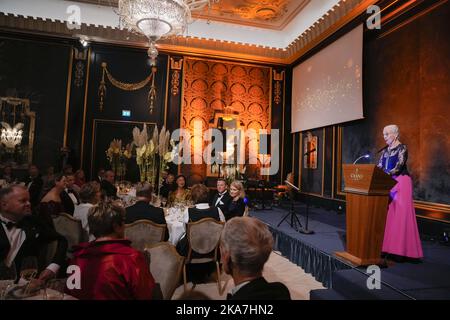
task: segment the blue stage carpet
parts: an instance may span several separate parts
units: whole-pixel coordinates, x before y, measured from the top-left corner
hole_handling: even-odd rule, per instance
[[[339,296],[351,299],[365,298],[370,299],[396,299],[400,298],[413,299],[450,299],[450,247],[433,242],[423,241],[424,260],[420,263],[396,263],[392,267],[381,269],[381,276],[382,290],[367,290],[366,281],[369,275],[365,273],[365,268],[355,268],[334,257],[334,251],[345,251],[345,215],[318,208],[310,208],[308,229],[313,230],[315,234],[309,235],[301,234],[289,226],[290,219],[286,219],[278,228],[279,223],[288,212],[287,209],[275,208],[271,210],[251,211],[250,215],[260,219],[268,225],[275,239],[274,250],[279,251],[291,261],[302,267],[307,272],[311,274],[326,287],[338,291]],[[305,206],[300,204],[296,203],[295,210],[303,226],[305,226]],[[350,288],[352,292],[343,292]]]

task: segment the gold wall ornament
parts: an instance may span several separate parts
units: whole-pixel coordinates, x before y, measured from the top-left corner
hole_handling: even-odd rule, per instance
[[[103,70],[102,73],[102,78],[99,87],[98,91],[99,99],[99,107],[100,111],[103,111],[104,103],[104,99],[106,95],[106,87],[105,74],[112,85],[122,90],[127,91],[134,91],[139,90],[143,88],[150,83],[149,94],[148,93],[149,112],[152,113],[154,108],[154,103],[156,99],[156,93],[155,78],[157,69],[154,65],[151,69],[151,74],[145,79],[137,83],[128,83],[120,81],[113,77],[107,68],[107,63],[103,62],[101,65]]]
[[[278,72],[275,70],[273,70],[273,80],[277,82],[275,82],[274,91],[274,100],[275,104],[279,105],[281,102],[282,91],[281,87],[282,88],[281,84],[284,79],[284,77],[285,71]]]
[[[171,67],[172,71],[171,82],[171,92],[173,96],[174,96],[178,95],[179,91],[180,83],[180,71],[182,68],[183,63],[183,59],[176,60],[172,58],[170,58]]]

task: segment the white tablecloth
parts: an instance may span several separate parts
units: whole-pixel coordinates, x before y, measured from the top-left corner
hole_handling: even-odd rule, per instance
[[[167,225],[167,228],[169,232],[169,239],[168,241],[174,245],[176,245],[180,239],[186,232],[185,225],[183,221],[184,215],[184,210],[179,208],[174,207],[172,208],[165,208],[165,217]]]

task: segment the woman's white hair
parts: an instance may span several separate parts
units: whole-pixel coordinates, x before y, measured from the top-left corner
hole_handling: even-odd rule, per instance
[[[398,137],[399,135],[399,127],[396,125],[394,124],[389,125],[385,126],[383,130],[385,130],[394,134]]]

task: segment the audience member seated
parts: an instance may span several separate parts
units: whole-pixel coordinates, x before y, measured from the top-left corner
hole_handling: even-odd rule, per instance
[[[109,170],[105,172],[104,177],[100,182],[102,191],[106,197],[110,198],[111,199],[118,199],[117,194],[117,189],[115,185],[114,186],[115,180],[115,175],[113,171]]]
[[[8,184],[13,183],[16,179],[13,174],[12,170],[12,166],[8,165],[7,165],[3,168],[3,172],[0,178],[1,179],[6,180],[4,181]]]
[[[169,193],[176,190],[177,187],[175,183],[175,178],[174,174],[169,173],[163,183],[160,189],[160,194],[162,197],[167,199],[169,197]]]
[[[65,175],[69,175],[73,174],[73,169],[72,165],[68,164],[64,166],[62,172]]]
[[[126,208],[126,223],[128,224],[141,219],[150,220],[158,224],[166,224],[164,216],[164,212],[162,208],[155,207],[152,205],[150,203],[152,196],[153,188],[148,182],[143,184],[138,184],[136,187],[136,203],[131,206]]]
[[[73,215],[75,207],[75,206],[79,204],[79,198],[78,194],[73,188],[75,180],[75,178],[73,174],[67,174],[69,175],[65,175],[66,179],[66,188],[61,192],[60,197],[64,208],[64,212]]]
[[[80,169],[75,172],[75,181],[73,187],[74,190],[79,193],[81,189],[81,188],[86,182],[85,174],[83,170],[81,169]]]
[[[204,218],[213,218],[219,221],[225,221],[225,218],[220,208],[210,206],[208,202],[209,196],[209,189],[205,185],[201,184],[197,184],[192,187],[191,193],[192,199],[195,205],[193,208],[186,208],[185,213],[184,221],[185,223],[198,221]]]
[[[228,192],[228,187],[227,183],[224,179],[220,178],[219,178],[217,182],[217,192],[210,203],[211,206],[216,207],[221,209],[225,216],[229,215],[228,214],[227,212],[229,207],[232,200],[232,199]]]
[[[235,217],[239,216],[243,216],[243,215],[245,211],[245,205],[244,201],[245,193],[243,185],[240,181],[233,181],[230,186],[230,195],[232,199],[226,212],[225,217],[227,221],[232,218]]]
[[[43,181],[39,172],[39,170],[37,166],[33,164],[29,166],[29,177],[25,180],[25,184],[30,194],[30,199],[32,210],[39,204],[40,197],[43,189]]]
[[[49,190],[51,189],[50,185],[53,185],[54,177],[55,177],[54,168],[53,166],[49,166],[46,171],[46,174],[42,177],[43,183],[43,190]]]
[[[191,199],[191,194],[186,185],[186,179],[184,175],[178,175],[176,178],[176,188],[175,190],[170,192],[169,194],[168,201],[168,207],[173,206],[177,204],[177,203],[181,203],[192,200]]]
[[[65,209],[62,203],[61,196],[60,196],[66,187],[66,180],[65,176],[61,174],[57,174],[54,179],[53,186],[44,196],[36,209],[37,216],[45,223],[53,228],[52,216],[56,216],[61,213],[65,213]]]
[[[79,195],[81,203],[75,207],[74,214],[74,218],[81,220],[82,226],[83,228],[89,236],[89,240],[93,240],[96,238],[89,232],[88,217],[89,211],[92,207],[100,202],[101,198],[101,194],[100,187],[99,183],[92,181],[94,182],[89,182],[83,185],[80,191]]]
[[[104,168],[99,168],[99,171],[98,169],[97,174],[95,178],[93,179],[99,183],[101,183],[101,182],[104,178],[105,172]]]
[[[77,265],[80,269],[81,280],[79,289],[69,289],[68,293],[76,298],[84,300],[150,300],[155,283],[154,279],[149,270],[149,264],[143,253],[132,248],[129,241],[124,239],[125,221],[125,210],[121,206],[108,202],[103,202],[93,207],[89,214],[89,230],[96,237],[95,241],[81,244],[75,247],[74,257],[70,265]]]
[[[279,282],[271,283],[267,282],[262,275],[264,265],[267,261],[272,251],[273,241],[272,235],[265,224],[259,220],[249,217],[235,217],[226,223],[222,232],[220,246],[221,258],[221,262],[226,273],[231,275],[234,281],[235,286],[227,296],[227,300],[290,300],[290,295],[289,291],[285,285]]]
[[[197,184],[193,186],[191,191],[192,199],[196,207],[186,209],[184,215],[184,223],[194,222],[206,218],[212,218],[218,221],[224,222],[225,218],[220,208],[212,207],[208,204],[209,193],[209,189],[205,185],[201,184]],[[179,241],[177,245],[177,250],[180,255],[186,256],[188,248],[188,240],[186,234],[184,234]]]
[[[15,263],[15,269],[19,272],[21,269],[22,260],[28,257],[36,257],[38,263],[39,281],[45,281],[56,276],[60,268],[64,266],[67,248],[67,242],[65,238],[55,232],[55,230],[49,227],[31,214],[30,197],[28,190],[24,187],[19,185],[15,185],[0,190],[0,218],[1,222],[0,231],[0,260],[8,267]],[[44,251],[50,242],[57,241],[56,251],[53,257],[50,257],[51,264],[46,265],[44,261],[39,261],[40,253]]]

